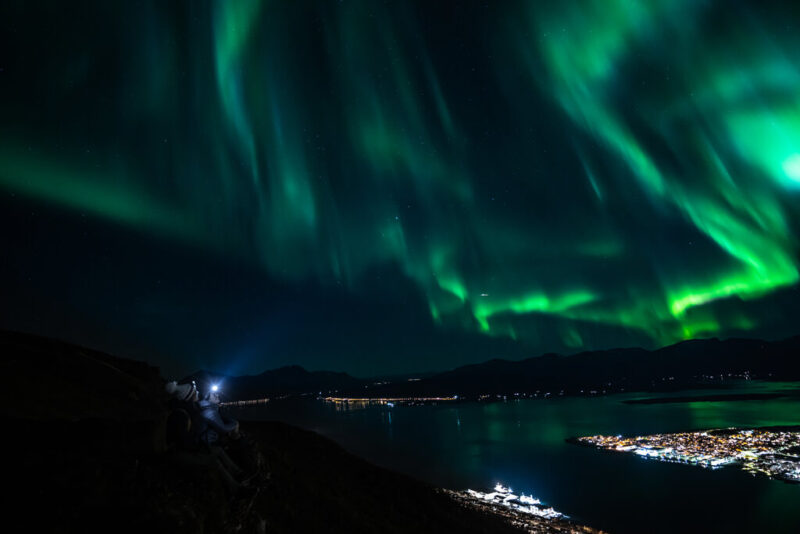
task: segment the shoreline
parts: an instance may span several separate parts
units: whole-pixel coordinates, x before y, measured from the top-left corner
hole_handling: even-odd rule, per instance
[[[644,405],[697,402],[724,402],[739,401],[762,400],[769,400],[788,397],[793,395],[785,393],[741,393],[739,394],[702,395],[678,397],[654,397],[639,399],[632,399],[620,401],[624,404],[635,405],[639,404]]]

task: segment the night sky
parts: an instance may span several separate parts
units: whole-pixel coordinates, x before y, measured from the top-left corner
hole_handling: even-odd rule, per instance
[[[684,0],[512,2],[394,1],[4,1],[0,15],[0,327],[50,335],[158,364],[169,374],[204,368],[237,375],[289,364],[368,375],[444,369],[497,357],[512,358],[624,346],[656,347],[695,337],[783,337],[799,333],[800,141],[800,11],[789,3]]]

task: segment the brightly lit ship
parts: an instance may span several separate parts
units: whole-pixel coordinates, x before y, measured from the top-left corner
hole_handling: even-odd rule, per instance
[[[466,490],[466,494],[473,499],[482,503],[505,507],[520,513],[527,514],[547,519],[553,519],[565,517],[563,513],[557,512],[553,507],[545,507],[540,500],[531,496],[527,496],[523,493],[518,496],[513,493],[511,489],[497,482],[492,492],[484,493],[470,489]]]

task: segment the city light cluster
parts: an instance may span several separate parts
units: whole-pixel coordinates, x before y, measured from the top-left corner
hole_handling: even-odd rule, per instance
[[[630,437],[598,435],[578,438],[577,443],[614,451],[629,452],[647,458],[692,464],[713,469],[732,464],[740,465],[745,471],[791,482],[800,482],[800,431],[752,429],[718,429],[702,431]]]
[[[326,397],[322,400],[326,402],[338,405],[351,405],[355,406],[364,405],[384,405],[393,406],[396,404],[418,404],[456,401],[460,398],[457,396],[447,396],[445,397],[387,397],[383,398],[373,397],[364,397],[360,398],[350,397]]]

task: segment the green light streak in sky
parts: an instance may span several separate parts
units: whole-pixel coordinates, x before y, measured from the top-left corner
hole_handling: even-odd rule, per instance
[[[490,298],[482,298],[474,304],[474,314],[483,331],[490,331],[489,320],[493,315],[503,313],[526,314],[535,312],[542,313],[561,314],[571,309],[593,301],[596,297],[592,292],[579,290],[561,295],[550,297],[543,292],[535,292],[526,294],[519,298],[515,297],[503,300],[494,300]]]
[[[535,9],[532,13],[550,83],[546,88],[576,123],[616,153],[654,202],[671,205],[684,213],[698,229],[714,240],[718,246],[738,262],[730,274],[686,287],[666,289],[671,315],[680,319],[689,308],[732,296],[755,298],[773,289],[797,283],[796,249],[783,223],[776,193],[760,186],[755,197],[731,179],[696,180],[697,174],[715,176],[720,168],[704,168],[694,161],[691,168],[662,170],[649,151],[663,150],[651,140],[662,136],[663,147],[671,148],[675,144],[662,123],[651,133],[650,150],[639,142],[626,124],[632,119],[626,103],[614,101],[613,92],[632,58],[664,52],[650,47],[671,39],[678,43],[686,41],[680,36],[693,31],[690,19],[697,8],[706,7],[696,3],[662,2],[642,4],[622,0],[614,2],[585,2],[569,5],[543,16]],[[760,166],[768,174],[782,180],[797,175],[793,158],[799,148],[795,132],[800,132],[794,114],[787,110],[776,112],[758,108],[751,110],[716,108],[710,100],[706,109],[699,110],[706,122],[726,124],[728,131],[709,144],[732,147],[733,154],[715,155],[715,163],[738,156]],[[776,77],[774,70],[752,69],[753,75],[767,75],[763,81],[738,71],[734,77],[715,72],[710,85],[692,72],[681,73],[687,63],[668,64],[676,69],[675,75],[700,84],[689,88],[689,95],[697,93],[716,102],[733,99],[735,95],[759,85],[771,86],[778,80],[785,84],[786,78]],[[707,321],[704,328],[684,326],[684,332],[701,330],[710,334],[720,329],[713,321]],[[781,64],[781,72],[789,71],[797,80],[797,67]],[[694,181],[711,187],[698,188],[680,173],[693,175]]]
[[[223,109],[230,119],[239,142],[243,147],[254,181],[258,182],[259,176],[255,142],[246,107],[243,80],[245,67],[242,56],[246,53],[249,36],[254,29],[261,4],[261,0],[244,0],[235,2],[217,2],[214,31],[215,39],[216,77]]]
[[[800,182],[800,71],[797,35],[754,15],[749,27],[716,16],[732,7],[720,2],[599,0],[575,2],[499,4],[463,35],[444,40],[429,29],[425,4],[241,1],[198,2],[191,16],[166,11],[158,1],[124,17],[131,34],[109,36],[121,78],[97,90],[91,75],[106,68],[96,46],[67,52],[42,70],[53,83],[43,88],[26,79],[19,87],[71,103],[48,110],[53,116],[37,125],[16,114],[0,147],[0,188],[259,265],[270,277],[290,283],[314,282],[359,293],[359,282],[390,264],[409,278],[424,298],[434,324],[515,339],[532,345],[552,334],[560,336],[562,348],[592,347],[596,328],[655,344],[757,328],[761,321],[748,315],[748,303],[798,283],[798,189]],[[88,132],[63,128],[96,116]],[[726,301],[746,311],[727,315],[715,308]]]
[[[800,100],[787,109],[773,110],[767,109],[737,113],[727,118],[727,123],[734,145],[743,158],[752,163],[761,167],[763,171],[777,180],[780,185],[788,182],[796,182],[800,177],[800,154]]]
[[[13,151],[7,150],[0,151],[0,186],[27,195],[39,198],[49,203],[107,218],[118,223],[147,228],[152,231],[182,239],[191,240],[195,237],[196,228],[191,217],[176,206],[172,206],[149,194],[132,181],[124,179],[119,172],[103,174],[89,169],[70,169],[64,164],[42,161],[38,158],[20,154],[21,150]]]
[[[800,183],[800,154],[794,153],[789,156],[783,161],[781,166],[783,171],[788,178],[796,182]]]

